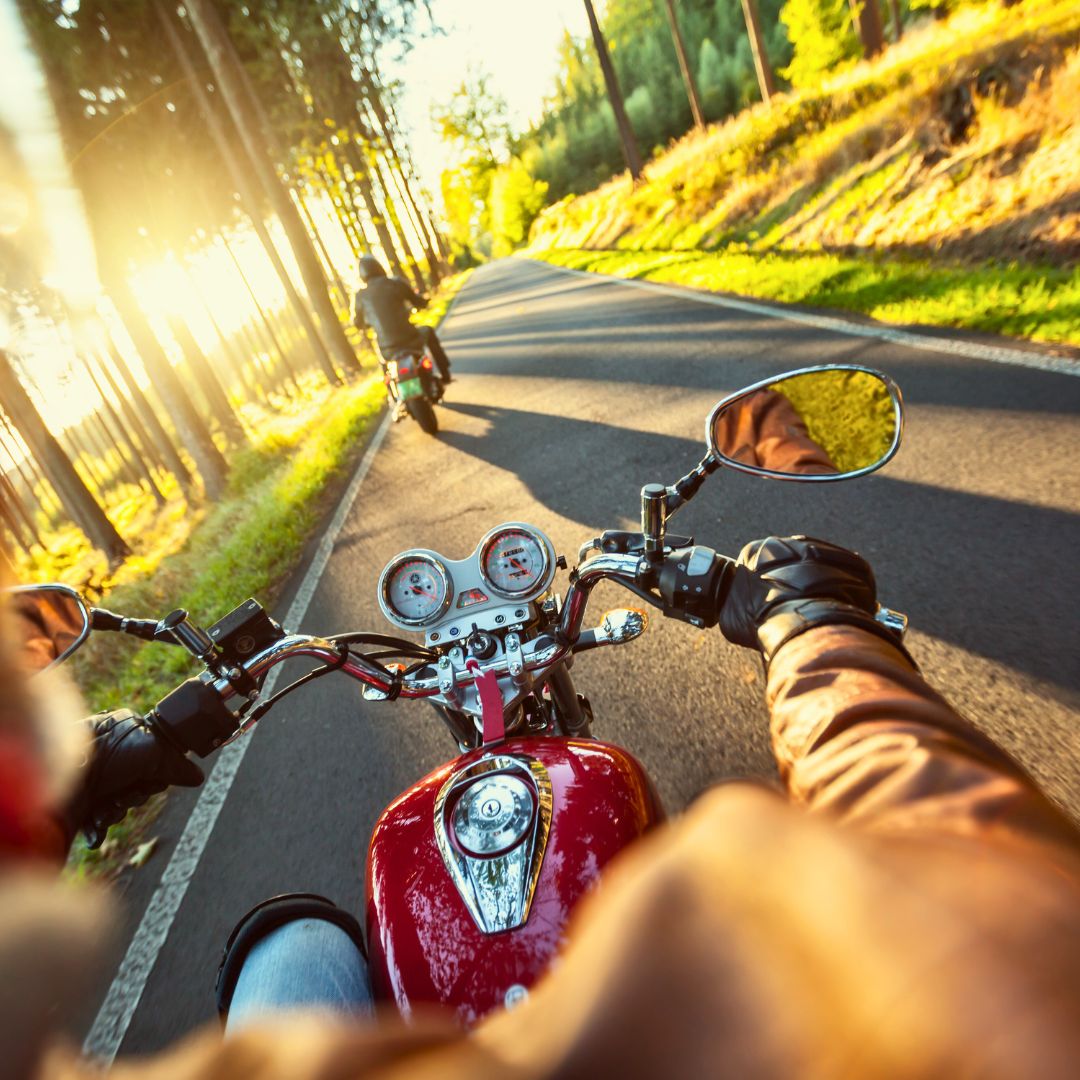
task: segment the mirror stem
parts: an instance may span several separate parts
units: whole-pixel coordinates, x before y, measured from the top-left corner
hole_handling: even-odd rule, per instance
[[[670,516],[696,495],[706,478],[720,467],[720,462],[711,454],[707,454],[697,466],[673,485],[666,489],[666,516]]]

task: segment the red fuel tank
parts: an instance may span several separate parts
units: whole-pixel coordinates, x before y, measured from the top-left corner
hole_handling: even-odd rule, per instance
[[[621,748],[598,741],[548,738],[515,739],[461,756],[422,779],[385,809],[372,834],[367,867],[367,936],[373,988],[377,998],[394,1001],[405,1016],[416,1006],[434,1002],[453,1008],[466,1025],[521,996],[543,971],[562,942],[567,916],[610,859],[664,816],[655,789],[638,761]]]

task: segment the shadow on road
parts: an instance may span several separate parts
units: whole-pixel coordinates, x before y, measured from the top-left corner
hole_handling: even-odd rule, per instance
[[[907,403],[989,411],[994,410],[1080,416],[1080,379],[1045,372],[1035,379],[1027,368],[1002,364],[987,365],[952,354],[896,348],[897,362],[881,362],[878,339],[825,332],[793,322],[693,302],[690,298],[643,293],[614,281],[593,281],[559,275],[559,284],[530,275],[517,283],[513,277],[496,279],[490,286],[480,283],[477,299],[494,302],[462,304],[444,338],[448,349],[461,351],[453,359],[461,372],[534,378],[611,380],[628,360],[649,359],[649,366],[635,373],[634,382],[669,386],[675,378],[686,386],[734,389],[742,383],[806,364],[860,361],[870,349],[878,353],[868,361],[880,364],[899,381]],[[529,303],[529,312],[472,320],[474,313],[509,307]],[[567,371],[567,357],[577,341],[587,348],[589,358]],[[598,359],[594,345],[607,339],[611,342],[610,355]]]

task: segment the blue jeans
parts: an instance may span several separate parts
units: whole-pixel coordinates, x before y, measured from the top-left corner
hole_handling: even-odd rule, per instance
[[[275,1012],[290,1010],[324,1010],[340,1015],[369,1016],[373,1014],[373,1001],[366,960],[352,939],[339,927],[325,920],[311,918],[285,923],[257,942],[244,961],[233,996],[226,1025],[226,1036]]]

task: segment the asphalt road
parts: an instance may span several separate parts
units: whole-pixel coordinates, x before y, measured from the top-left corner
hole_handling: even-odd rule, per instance
[[[909,414],[905,446],[882,474],[840,485],[799,486],[722,473],[712,479],[673,527],[732,555],[749,539],[772,533],[807,532],[856,548],[874,563],[883,601],[911,615],[910,647],[930,680],[978,724],[1016,754],[1055,797],[1080,818],[1080,627],[1076,618],[1080,596],[1080,379],[907,348],[637,290],[604,278],[584,279],[526,261],[506,261],[477,271],[442,329],[457,377],[438,413],[443,431],[433,440],[409,421],[390,430],[347,521],[302,630],[386,629],[374,600],[377,575],[390,556],[409,546],[425,546],[462,559],[493,524],[526,520],[545,530],[572,561],[580,543],[606,528],[635,527],[641,484],[673,481],[700,458],[704,417],[716,399],[739,386],[789,368],[836,360],[863,362],[892,374],[904,391]],[[314,890],[359,911],[365,844],[386,802],[455,750],[429,707],[420,703],[368,704],[348,680],[332,676],[298,693],[259,725],[123,1044],[122,1054],[160,1048],[212,1016],[212,984],[221,945],[237,918],[255,901],[285,890]],[[581,656],[574,676],[596,709],[595,735],[628,746],[649,768],[670,811],[677,811],[705,787],[724,778],[772,776],[759,664],[719,635],[656,619],[645,637],[627,648]],[[164,867],[192,800],[187,795],[173,800],[162,823],[163,848],[127,893],[129,925]],[[610,585],[594,597],[593,613],[628,601]]]

